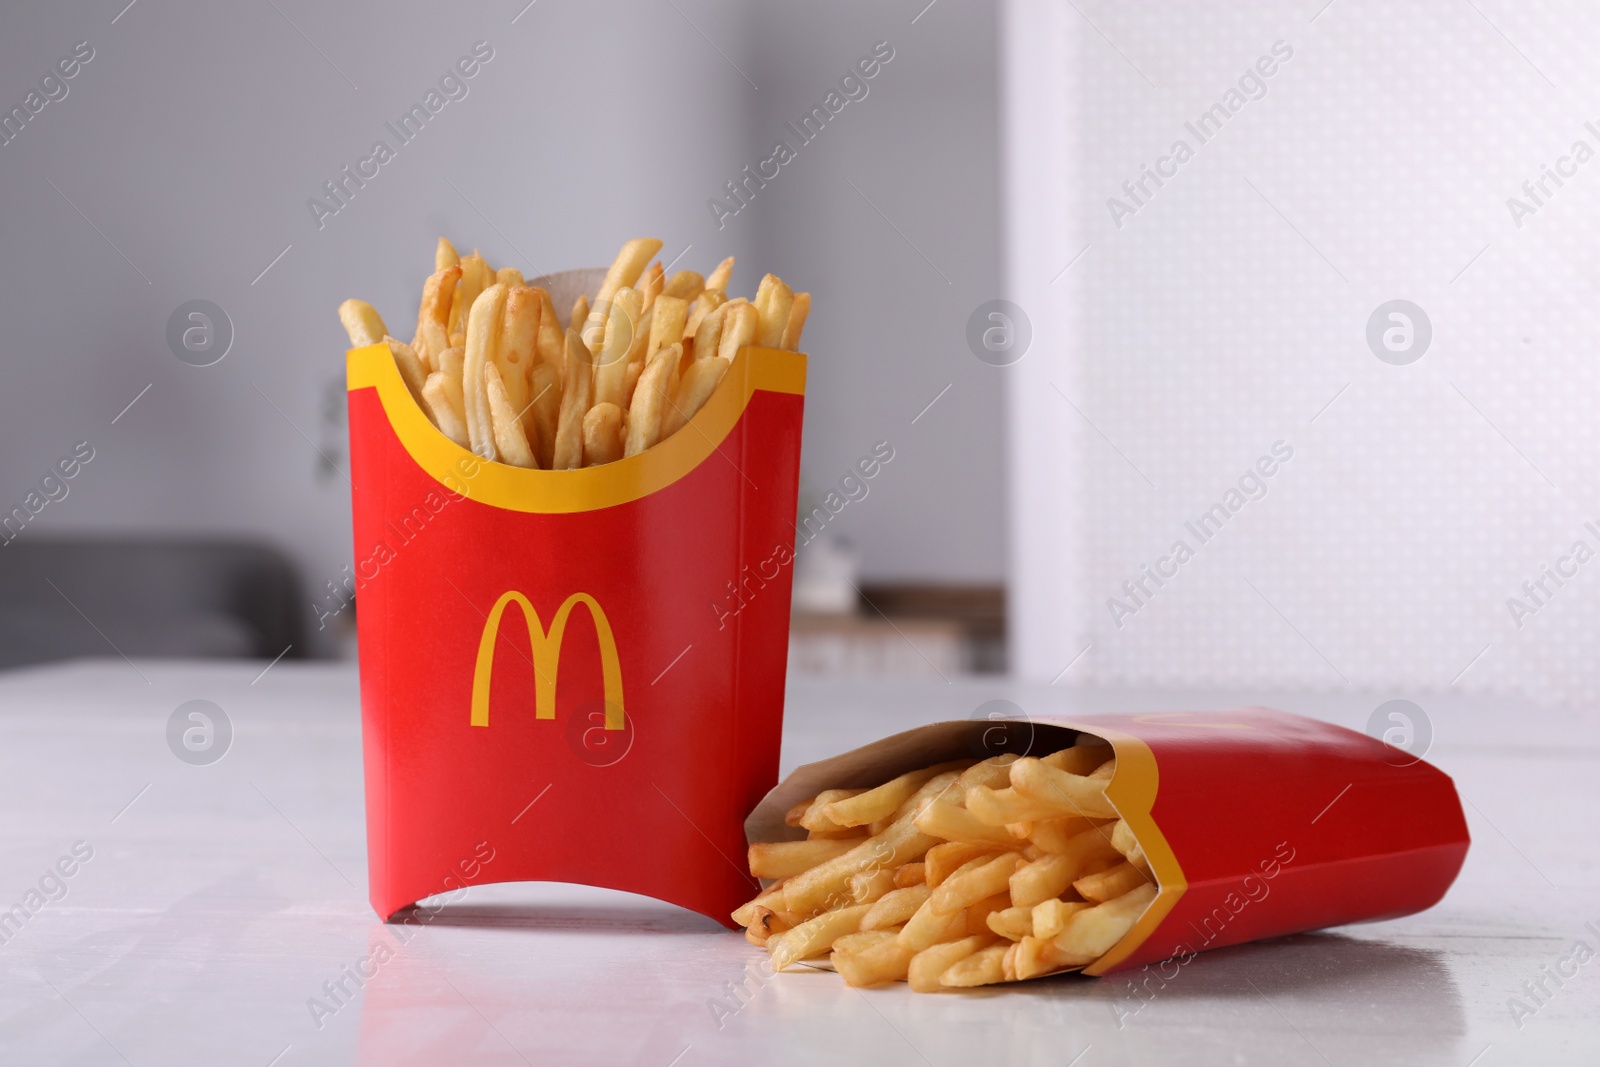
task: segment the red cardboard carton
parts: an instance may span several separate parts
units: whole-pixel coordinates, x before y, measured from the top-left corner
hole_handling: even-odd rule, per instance
[[[1113,746],[1117,766],[1105,793],[1142,846],[1158,884],[1158,896],[1124,937],[1082,972],[1097,976],[1170,959],[1185,960],[1206,949],[1349,923],[1394,918],[1427,909],[1441,898],[1461,868],[1470,841],[1452,780],[1434,767],[1364,734],[1265,707],[1238,710],[937,723],[895,735],[847,753],[798,768],[765,798],[746,821],[749,842],[792,840],[805,835],[783,821],[788,808],[826,788],[872,787],[912,769],[966,756],[1047,754],[1074,743],[1079,732],[1101,737]]]
[[[348,353],[348,400],[371,903],[385,920],[425,896],[489,882],[548,879],[622,889],[673,902],[725,922],[754,886],[743,869],[743,818],[776,780],[781,732],[806,356],[756,347],[741,349],[715,394],[684,428],[646,452],[610,464],[571,471],[532,470],[485,462],[441,434],[412,399],[385,345]],[[561,307],[597,286],[603,271],[535,278]]]

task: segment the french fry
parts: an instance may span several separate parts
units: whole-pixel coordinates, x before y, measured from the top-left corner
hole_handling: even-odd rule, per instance
[[[789,809],[785,816],[785,824],[791,827],[800,827],[802,819],[816,801],[816,797],[811,797],[797,803]]]
[[[1059,803],[1061,815],[1075,814],[1093,818],[1116,818],[1118,813],[1105,795],[1103,782],[1059,770],[1035,758],[1025,757],[1012,764],[1010,774],[1011,786],[1020,794],[1043,803]]]
[[[710,289],[727,290],[735,262],[735,257],[729,256],[720,262],[705,279],[705,288]]]
[[[760,878],[788,878],[847,851],[852,847],[851,843],[823,840],[808,840],[750,844],[748,852],[748,862],[751,875]]]
[[[1043,803],[1024,796],[1011,787],[997,789],[986,786],[977,786],[968,790],[965,798],[967,810],[983,823],[993,826],[1001,826],[1016,823],[1048,820],[1062,817],[1061,806],[1056,803]]]
[[[869,942],[856,942],[848,948],[835,950],[831,957],[832,965],[849,986],[856,988],[863,988],[905,979],[916,952],[900,945],[894,934]],[[846,936],[862,937],[858,934]]]
[[[494,273],[482,256],[475,251],[471,256],[462,257],[459,265],[461,270],[460,281],[456,287],[447,322],[451,345],[460,344],[469,326],[470,312],[479,296],[495,282]]]
[[[693,359],[681,380],[676,393],[663,415],[661,439],[669,438],[689,422],[716,390],[729,368],[729,364],[718,356],[705,360]]]
[[[948,800],[940,799],[928,805],[919,816],[917,822],[918,828],[931,836],[948,840],[988,842],[996,848],[1020,848],[1023,844],[1002,827],[990,826],[982,822],[969,811]]]
[[[1148,883],[1120,897],[1081,911],[1070,917],[1064,929],[1052,941],[1066,966],[1082,966],[1092,962],[1110,950],[1132,927],[1157,894],[1157,886]]]
[[[596,347],[591,345],[591,351],[597,351],[594,382],[594,400],[596,404],[613,404],[621,409],[629,356],[643,317],[642,307],[643,295],[637,288],[625,287],[619,291],[610,306],[601,343]]]
[[[689,302],[695,301],[705,288],[705,278],[693,270],[680,270],[667,280],[661,295],[671,296]]]
[[[437,361],[440,353],[450,347],[447,323],[454,296],[463,272],[459,264],[453,264],[439,269],[425,281],[419,309],[416,339],[413,343],[419,355],[434,370],[442,370]]]
[[[852,875],[849,882],[849,898],[855,903],[877,903],[885,896],[896,889],[896,870],[888,868],[879,868]],[[842,846],[847,848],[851,845],[847,842]],[[840,844],[836,841],[829,843]]]
[[[695,352],[697,358],[705,354],[715,355],[716,346],[714,341],[710,349],[701,350],[698,340],[698,332],[703,321],[726,302],[727,298],[723,291],[715,289],[704,289],[694,301],[684,327],[682,338],[686,340],[696,339]],[[720,323],[718,328],[720,337]]]
[[[915,914],[930,897],[932,891],[925,885],[915,885],[909,887],[892,890],[877,901],[861,922],[862,930],[875,930],[904,924]]]
[[[388,333],[381,317],[373,306],[363,301],[351,299],[339,304],[338,313],[342,324],[347,332],[352,348],[365,347],[383,342]]]
[[[531,397],[523,417],[526,435],[536,454],[542,469],[550,469],[553,462],[554,444],[562,395],[560,376],[557,366],[538,361],[531,369],[529,389]]]
[[[591,466],[612,462],[623,457],[623,441],[622,437],[623,415],[621,409],[614,403],[605,402],[594,405],[584,416],[582,422],[583,451],[586,465]]]
[[[963,760],[923,768],[903,774],[875,788],[857,792],[852,796],[833,800],[823,809],[822,815],[835,824],[842,826],[857,826],[866,824],[893,813],[934,776],[952,770],[964,770],[967,765]]]
[[[772,936],[790,930],[803,919],[790,913],[776,912],[764,906],[757,906],[754,910],[754,916],[746,930],[746,937],[749,942],[763,948]]]
[[[749,303],[730,301],[723,306],[721,336],[719,341],[717,354],[732,363],[739,349],[754,343],[759,321],[758,311]]]
[[[1028,911],[1031,918],[1031,931],[1025,931],[1034,937],[1044,939],[1052,938],[1064,928],[1067,921],[1072,915],[1091,906],[1086,902],[1069,902],[1058,899],[1052,899],[1041,902]]]
[[[931,946],[917,953],[911,960],[908,967],[907,981],[914,992],[936,992],[944,988],[941,982],[942,975],[960,961],[993,944],[995,940],[992,936],[972,935],[961,939]]]
[[[933,909],[931,901],[923,903],[896,935],[900,944],[915,951],[920,951],[939,943],[968,936],[965,910],[944,912]]]
[[[506,287],[496,284],[488,287],[473,304],[466,321],[466,341],[462,377],[465,419],[471,450],[486,460],[496,460],[497,454],[491,423],[483,368],[497,364],[507,292]]]
[[[388,346],[404,381],[415,399],[422,405],[422,389],[426,382],[427,371],[413,347],[386,335],[383,340]],[[427,407],[423,405],[425,412]]]
[[[1152,881],[1147,874],[1125,860],[1120,864],[1076,879],[1072,884],[1075,891],[1086,901],[1098,904],[1114,899]]]
[[[459,261],[458,253],[450,241],[442,235],[438,240],[436,248],[434,271],[440,271],[449,267],[458,265]]]
[[[798,961],[816,956],[828,951],[837,938],[857,931],[862,918],[873,905],[854,905],[825,912],[798,925],[769,942],[772,963],[775,970],[781,970]]]
[[[1142,848],[1125,821],[1119,820],[1111,827],[1111,845],[1127,858],[1128,862],[1147,873],[1151,873],[1151,866]]]
[[[1070,774],[1089,776],[1113,758],[1109,746],[1099,745],[1088,746],[1078,745],[1073,747],[1062,749],[1041,758],[1041,762]]]
[[[1030,844],[1037,847],[1043,852],[1066,853],[1079,846],[1072,845],[1073,840],[1086,830],[1093,829],[1101,823],[1077,816],[1066,816],[1057,819],[1037,820],[1030,823],[1027,838]]]
[[[1034,914],[1037,908],[1013,906],[990,913],[987,918],[987,925],[992,932],[1009,940],[1017,941],[1034,932],[1035,926]]]
[[[577,469],[583,465],[583,417],[591,406],[592,388],[592,356],[575,330],[569,329],[566,334],[566,359],[563,374],[563,390],[553,451],[552,469]]]
[[[536,290],[519,285],[508,287],[500,340],[496,356],[496,365],[502,377],[509,400],[526,429],[526,410],[529,400],[530,373],[536,358],[535,347],[542,309]]]
[[[607,273],[596,296],[596,304],[609,302],[622,287],[635,285],[650,259],[660,251],[662,244],[661,240],[640,238],[627,241],[618,253]]]
[[[455,384],[446,373],[436,371],[429,375],[423,388],[423,399],[427,410],[433,422],[445,436],[464,449],[469,447],[469,441],[464,420],[457,406],[452,402],[451,389]],[[453,391],[459,395],[459,386]]]
[[[758,913],[761,909],[768,909],[777,912],[783,912],[785,903],[784,892],[784,882],[780,881],[764,890],[761,894],[732,912],[731,916],[738,925],[747,927],[755,921]]]
[[[649,267],[639,279],[638,285],[643,297],[643,307],[646,311],[651,308],[656,300],[663,293],[665,285],[664,272],[658,261]]]
[[[486,364],[483,368],[485,392],[495,450],[500,461],[514,466],[536,468],[537,462],[527,441],[516,408],[511,404],[501,371],[494,364]]]
[[[829,789],[820,793],[814,798],[795,824],[809,830],[820,831],[845,830],[849,828],[837,823],[826,812],[833,802],[857,795],[864,791],[859,789]]]
[[[781,341],[794,299],[793,291],[775,275],[769,274],[762,279],[755,304],[759,319],[757,329],[755,343],[765,347],[777,347]]]
[[[525,286],[524,276],[519,269],[512,267],[502,267],[496,272],[495,279],[498,284],[507,284],[508,288]]]
[[[536,347],[539,360],[550,367],[559,375],[564,359],[564,333],[548,291],[540,287],[534,287],[534,291],[538,294],[540,305],[540,320]]]
[[[932,892],[928,904],[939,912],[949,912],[968,907],[1005,890],[1021,859],[1017,853],[1004,853],[973,867],[964,867],[948,878]]]
[[[640,377],[628,410],[625,456],[635,455],[653,446],[660,439],[663,414],[667,396],[672,385],[671,378],[681,354],[681,344],[675,342],[671,347],[660,352],[650,359]]]
[[[924,862],[919,861],[902,865],[896,869],[895,876],[896,886],[902,888],[915,885],[926,884],[926,867]]]
[[[944,987],[965,988],[998,983],[1004,980],[1003,959],[1009,946],[1002,944],[994,944],[981,949],[951,965],[941,976],[940,981]]]
[[[579,331],[580,339],[582,339],[582,332],[590,317],[590,304],[587,295],[581,293],[575,300],[566,326],[567,330]]]
[[[951,841],[936,844],[927,851],[924,859],[927,885],[935,888],[958,869],[975,859],[994,855],[999,851],[998,847],[987,842]]]
[[[790,351],[799,351],[799,342],[811,305],[811,298],[809,292],[802,292],[794,295],[793,300],[778,347]]]
[[[663,295],[655,301],[650,335],[645,354],[646,360],[667,345],[681,340],[688,309],[687,302],[681,298]]]
[[[850,955],[867,951],[876,945],[894,940],[894,932],[881,930],[863,930],[838,937],[831,946],[832,953]]]

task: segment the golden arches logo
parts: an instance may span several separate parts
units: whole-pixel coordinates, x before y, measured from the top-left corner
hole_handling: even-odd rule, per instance
[[[529,598],[512,589],[497,600],[485,621],[475,663],[471,701],[471,725],[487,727],[489,722],[490,689],[496,641],[502,616],[508,605],[514,602],[520,607],[528,630],[535,678],[535,718],[554,720],[557,677],[564,630],[573,609],[580,604],[588,610],[595,626],[602,668],[605,706],[605,730],[624,730],[623,690],[618,652],[608,619],[595,598],[587,593],[573,593],[560,605],[546,632]]]

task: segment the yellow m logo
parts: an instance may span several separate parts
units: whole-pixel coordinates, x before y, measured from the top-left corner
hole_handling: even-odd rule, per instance
[[[489,613],[482,632],[475,665],[471,701],[471,725],[487,727],[489,722],[490,689],[496,640],[501,619],[508,604],[514,602],[520,606],[528,630],[535,676],[536,719],[554,719],[557,676],[564,630],[573,608],[582,603],[588,610],[596,630],[602,667],[605,705],[605,730],[624,730],[623,693],[619,657],[611,628],[603,610],[591,595],[575,592],[563,602],[553,618],[547,634],[527,597],[514,590],[501,595]]]

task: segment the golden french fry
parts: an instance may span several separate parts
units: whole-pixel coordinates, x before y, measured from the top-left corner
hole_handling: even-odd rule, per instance
[[[587,295],[581,294],[575,300],[566,326],[567,330],[579,331],[582,340],[582,331],[585,327],[590,317],[590,304]]]
[[[895,872],[895,885],[901,888],[921,884],[926,884],[926,864],[920,861],[902,865]]]
[[[531,370],[529,390],[532,394],[524,417],[525,432],[534,448],[541,468],[550,469],[553,461],[554,445],[562,396],[559,368],[552,364],[538,361]]]
[[[827,813],[827,809],[833,802],[857,795],[865,790],[857,789],[831,789],[823,791],[813,798],[808,807],[795,824],[809,830],[823,831],[844,830],[848,828],[832,820]]]
[[[936,944],[968,936],[965,910],[942,912],[932,908],[931,902],[924,902],[899,931],[897,938],[900,944],[915,951],[920,951]]]
[[[734,911],[731,916],[738,925],[748,927],[756,921],[759,913],[763,909],[769,909],[775,912],[784,913],[784,882],[781,881],[765,890],[755,898]]]
[[[1020,794],[1043,803],[1059,803],[1062,815],[1075,814],[1093,818],[1116,818],[1118,814],[1104,793],[1104,782],[1062,771],[1036,758],[1025,757],[1012,764],[1010,774],[1011,786]]]
[[[785,824],[792,827],[800,827],[802,819],[817,799],[812,797],[801,801],[789,809],[785,816]]]
[[[822,907],[831,895],[843,891],[850,875],[875,867],[892,867],[919,859],[937,841],[916,830],[911,811],[880,834],[864,840],[849,852],[792,878],[785,883],[784,910],[805,912]],[[919,792],[931,798],[957,777],[952,771],[929,780]]]
[[[526,428],[526,408],[529,402],[530,373],[536,358],[535,347],[542,309],[536,290],[519,285],[508,288],[501,333],[496,359],[497,368],[501,373],[510,402]]]
[[[537,468],[537,462],[527,441],[516,409],[511,404],[501,372],[492,364],[486,364],[482,369],[492,436],[499,461],[510,465],[527,468]]]
[[[1125,821],[1119,819],[1111,828],[1111,845],[1124,855],[1130,863],[1147,873],[1151,873],[1151,867],[1148,859],[1139,843]]]
[[[918,828],[929,835],[949,841],[971,841],[986,842],[996,848],[1021,848],[1023,843],[1014,837],[1002,826],[991,826],[982,822],[969,811],[948,800],[940,799],[928,805],[917,819]]]
[[[1157,894],[1157,887],[1148,883],[1117,898],[1078,912],[1069,918],[1064,929],[1052,940],[1066,967],[1088,965],[1110,950],[1132,927]]]
[[[740,348],[753,344],[756,336],[759,318],[756,308],[752,304],[730,301],[723,305],[721,336],[716,354],[732,362]]]
[[[651,265],[644,273],[639,280],[638,285],[643,297],[643,307],[646,311],[653,306],[656,300],[663,293],[665,285],[664,272],[659,262]]]
[[[687,302],[680,298],[663,295],[656,300],[654,306],[654,315],[645,355],[647,360],[665,346],[680,341],[686,320],[688,307]]]
[[[1060,803],[1043,803],[1024,796],[1011,787],[997,789],[980,785],[968,790],[965,798],[967,810],[986,825],[997,826],[1025,822],[1041,821],[1064,817]]]
[[[454,264],[435,271],[425,282],[419,309],[416,339],[413,343],[419,354],[435,371],[443,369],[438,363],[439,354],[449,347],[447,321],[462,272],[460,264]]]
[[[459,283],[456,287],[447,323],[449,334],[453,338],[469,329],[470,312],[477,299],[487,288],[495,283],[494,273],[482,256],[475,251],[472,255],[461,258],[460,264],[461,274]]]
[[[1067,957],[1056,947],[1052,939],[1028,935],[1021,939],[1016,948],[1013,964],[1014,973],[1013,980],[1033,978],[1059,970],[1068,965]]]
[[[803,292],[794,295],[788,318],[783,331],[778,347],[790,351],[799,351],[800,337],[809,314],[811,300],[809,292]]]
[[[1008,781],[1010,765],[1016,761],[1017,756],[1008,753],[984,759],[973,764],[965,770],[952,788],[947,800],[958,807],[964,806],[965,798],[970,789],[978,787],[992,788],[998,785],[1003,785]]]
[[[875,788],[858,792],[852,796],[831,801],[823,810],[823,816],[839,826],[858,826],[875,821],[893,813],[934,776],[952,770],[964,770],[968,765],[966,761],[955,761],[923,768],[903,774]]]
[[[769,274],[762,279],[755,304],[758,314],[758,322],[755,343],[764,347],[777,347],[781,341],[794,299],[793,291],[775,275]]]
[[[714,340],[709,350],[702,350],[698,344],[699,331],[704,320],[724,304],[728,297],[720,290],[706,289],[694,300],[685,323],[683,335],[683,340],[696,339],[695,354],[697,358],[706,353],[715,354],[716,345]],[[720,322],[717,329],[720,338]]]
[[[548,365],[559,375],[564,361],[564,333],[548,291],[540,287],[533,287],[540,301],[540,316],[536,347],[539,360]]]
[[[622,437],[623,415],[620,407],[613,403],[606,402],[594,405],[583,417],[582,430],[585,464],[591,466],[613,462],[623,457],[623,442]]]
[[[434,270],[438,271],[459,264],[459,257],[457,251],[448,239],[442,236],[437,241]]]
[[[894,934],[884,931],[873,931],[884,936],[870,942],[841,939],[835,942],[836,948],[830,959],[835,969],[849,986],[856,988],[868,987],[904,979],[915,953],[899,944]],[[861,934],[845,936],[850,939],[862,938]]]
[[[751,944],[764,947],[772,936],[791,929],[804,919],[791,913],[777,912],[764,906],[757,906],[754,910],[754,916],[746,930],[746,938]]]
[[[849,894],[852,903],[877,903],[885,896],[896,889],[896,869],[879,868],[852,875],[849,882]],[[843,847],[850,847],[851,842],[845,842]],[[829,843],[840,844],[836,841]]]
[[[566,334],[566,357],[563,375],[563,390],[553,451],[552,469],[577,469],[583,465],[583,418],[591,406],[592,392],[592,357],[576,331],[569,328]]]
[[[965,867],[953,874],[932,891],[929,903],[936,911],[947,912],[967,908],[986,898],[1005,891],[1013,873],[1021,861],[1020,855],[1013,852],[1001,854],[975,867]]]
[[[996,845],[985,842],[950,841],[936,844],[927,851],[925,858],[926,881],[928,885],[935,888],[958,869],[975,859],[992,856],[1000,850]]]
[[[873,907],[862,919],[861,926],[862,930],[877,930],[906,923],[930,897],[931,891],[926,885],[916,885],[893,890],[876,901]]]
[[[705,285],[707,289],[716,289],[726,291],[730,280],[735,261],[735,257],[729,256],[720,262],[714,270],[705,278]]]
[[[874,946],[893,940],[895,933],[882,929],[869,931],[863,930],[838,937],[832,944],[832,953],[837,954],[856,954],[870,949]]]
[[[705,288],[705,281],[702,275],[692,270],[680,270],[667,280],[661,295],[671,296],[691,302],[696,300]]]
[[[429,375],[423,388],[423,399],[431,419],[444,435],[462,448],[467,448],[469,444],[465,423],[458,408],[452,401],[451,392],[459,393],[459,388],[451,389],[455,384],[446,373],[436,371]]]
[[[824,840],[809,840],[751,844],[747,855],[751,875],[760,878],[787,878],[843,853],[853,847],[850,843]]]
[[[364,301],[349,299],[339,304],[338,313],[342,324],[347,331],[352,349],[382,343],[388,332],[379,314],[372,305]]]
[[[1036,938],[1046,939],[1052,938],[1064,928],[1067,921],[1072,915],[1091,906],[1086,902],[1069,902],[1058,899],[1051,899],[1039,903],[1030,910],[1031,930],[1024,930]]]
[[[697,324],[693,344],[693,349],[696,361],[708,358],[717,358],[720,347],[720,339],[722,334],[725,302],[705,313]]]
[[[596,297],[596,304],[610,301],[622,287],[635,285],[650,259],[660,251],[662,244],[661,240],[639,238],[628,241],[623,245],[604,278]]]
[[[844,935],[857,932],[861,919],[873,905],[855,905],[825,912],[796,926],[768,942],[774,970],[781,970],[797,961],[819,955],[829,950],[835,940]]]
[[[422,390],[426,382],[427,372],[418,355],[412,347],[391,337],[384,336],[383,340],[388,346],[404,381],[412,395],[423,407],[424,411],[428,410],[422,399]]]
[[[1057,819],[1037,820],[1030,823],[1027,838],[1029,842],[1044,852],[1055,853],[1068,853],[1083,846],[1072,843],[1081,834],[1099,825],[1096,821],[1074,816],[1067,816]],[[1109,836],[1109,831],[1102,828],[1102,832]]]
[[[1102,903],[1121,896],[1152,881],[1149,876],[1129,862],[1124,861],[1116,866],[1078,878],[1073,883],[1073,887],[1084,900],[1095,903]]]
[[[1010,892],[1014,906],[1031,907],[1049,899],[1057,898],[1071,886],[1074,877],[1078,876],[1080,868],[1073,860],[1064,856],[1050,855],[1016,868],[1010,879]]]
[[[625,456],[635,455],[653,446],[660,438],[663,412],[672,383],[671,378],[681,354],[681,344],[675,342],[670,348],[659,352],[648,361],[636,387],[628,412]]]
[[[462,375],[466,426],[472,451],[486,460],[496,460],[497,454],[489,412],[483,367],[497,365],[507,293],[506,287],[496,284],[488,287],[473,304],[466,321],[466,341]]]
[[[520,287],[526,284],[522,273],[519,269],[511,267],[502,267],[496,272],[495,279],[499,284],[504,284],[510,287]]]
[[[596,404],[607,403],[622,406],[629,354],[633,347],[643,314],[642,308],[643,294],[637,289],[626,287],[618,291],[607,312],[600,343],[590,348],[597,353],[594,380],[594,399]]]
[[[1113,757],[1110,746],[1099,744],[1091,746],[1080,745],[1059,750],[1041,758],[1041,762],[1070,774],[1089,776]]]
[[[1013,906],[991,912],[987,918],[987,925],[993,933],[1012,941],[1017,941],[1034,931],[1034,913],[1036,909],[1019,906]]]
[[[1003,962],[1008,946],[1002,943],[983,948],[951,965],[940,977],[941,986],[964,988],[998,983],[1005,980]]]
[[[973,935],[957,940],[934,945],[919,952],[912,958],[908,966],[907,981],[914,992],[936,992],[944,988],[940,980],[943,974],[960,961],[993,944],[995,939],[991,936]]]
[[[624,381],[624,409],[631,407],[632,399],[636,391],[637,384],[645,365],[641,362],[634,362],[629,365]]]

